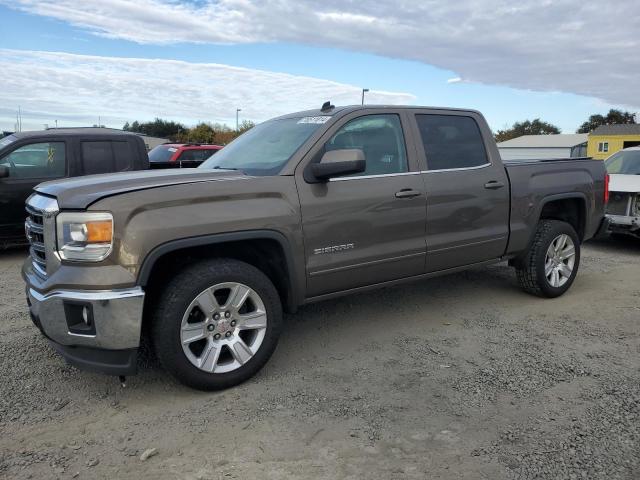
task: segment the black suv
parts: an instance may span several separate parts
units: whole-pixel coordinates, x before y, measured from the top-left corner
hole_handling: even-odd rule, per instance
[[[145,145],[142,139],[137,135],[104,128],[74,128],[72,129],[53,129],[15,133],[0,139],[0,248],[27,243],[24,232],[25,202],[37,184],[49,180],[86,175],[148,169],[149,163]]]

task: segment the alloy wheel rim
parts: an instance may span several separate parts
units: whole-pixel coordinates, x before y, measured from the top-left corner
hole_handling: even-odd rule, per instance
[[[245,285],[237,282],[225,282],[209,287],[196,296],[187,308],[183,316],[180,329],[180,342],[185,355],[192,365],[205,372],[214,374],[231,372],[250,361],[262,345],[267,329],[267,315],[264,303],[256,291]]]
[[[570,236],[566,234],[560,234],[552,241],[547,250],[545,258],[545,276],[548,282],[552,287],[559,288],[566,284],[570,279],[574,269],[576,252],[574,243]]]

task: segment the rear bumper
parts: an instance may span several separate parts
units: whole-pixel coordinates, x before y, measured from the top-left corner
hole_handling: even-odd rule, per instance
[[[640,216],[611,215],[606,216],[609,222],[609,228],[608,226],[609,233],[614,233],[627,234],[640,237]]]
[[[595,239],[606,237],[609,233],[610,223],[610,219],[606,215],[602,220],[599,227],[594,236]]]
[[[609,214],[605,216],[609,221],[611,227],[621,226],[623,227],[627,227],[633,230],[640,229],[640,216],[612,215]]]

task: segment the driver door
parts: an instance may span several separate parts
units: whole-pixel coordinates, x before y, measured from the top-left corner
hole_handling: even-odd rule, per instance
[[[65,142],[61,141],[54,142],[39,142],[22,145],[0,158],[0,165],[8,167],[9,177],[0,178],[0,230],[5,238],[24,238],[25,201],[33,191],[34,187],[42,182],[66,176],[66,153]]]
[[[316,162],[327,150],[358,149],[364,152],[366,163],[366,172],[331,179],[323,182],[310,183],[304,179],[304,165],[295,173],[300,198],[305,246],[307,278],[307,295],[311,297],[421,274],[425,268],[426,244],[425,239],[426,217],[426,199],[423,181],[420,175],[415,154],[406,147],[404,121],[401,114],[386,110],[379,113],[362,115],[357,112],[347,116],[325,134],[319,147],[308,156]]]

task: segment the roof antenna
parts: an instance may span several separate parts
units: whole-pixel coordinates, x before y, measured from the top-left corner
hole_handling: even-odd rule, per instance
[[[327,112],[335,108],[335,106],[331,104],[331,102],[330,101],[326,101],[322,106],[321,108],[321,112]]]

